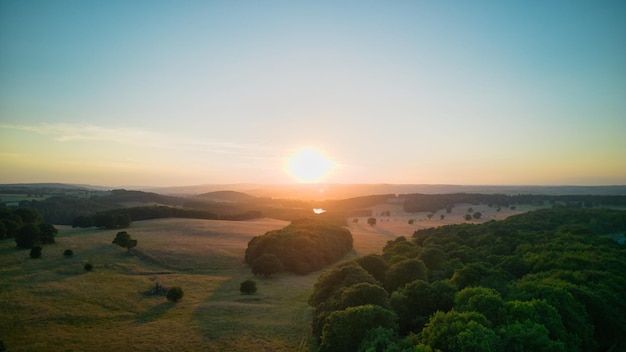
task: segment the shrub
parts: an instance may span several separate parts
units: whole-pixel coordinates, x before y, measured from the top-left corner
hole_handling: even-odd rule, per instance
[[[166,297],[169,301],[176,302],[180,301],[184,295],[182,288],[176,286],[169,289]]]
[[[74,253],[73,252],[71,249],[66,249],[63,253],[64,256],[68,257],[73,256]]]
[[[42,248],[39,246],[34,246],[33,248],[32,246],[30,253],[30,257],[33,259],[37,259],[41,258],[42,252]]]
[[[243,294],[252,294],[256,292],[257,291],[256,282],[252,280],[246,280],[241,283],[240,288],[240,292]]]
[[[94,266],[90,263],[86,263],[84,266],[84,270],[87,271],[92,271],[93,267]]]

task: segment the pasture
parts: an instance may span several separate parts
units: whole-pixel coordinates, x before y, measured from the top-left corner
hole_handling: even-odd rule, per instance
[[[111,243],[118,230],[78,229],[60,226],[56,244],[44,245],[42,259],[29,259],[29,250],[16,250],[13,239],[0,241],[0,337],[9,351],[101,351],[122,350],[145,351],[309,351],[311,310],[306,301],[320,272],[302,276],[283,274],[267,278],[254,277],[242,259],[249,240],[254,236],[286,226],[288,222],[271,219],[260,219],[240,222],[185,219],[162,219],[136,222],[127,231],[139,244],[130,252]],[[392,217],[378,217],[377,226],[367,226],[367,218],[360,218],[356,224],[349,219],[349,229],[353,233],[355,250],[346,259],[371,253],[380,253],[385,242],[399,236],[409,236],[419,228],[462,222],[466,208],[455,208],[457,212],[440,220],[439,215],[427,220],[426,214],[406,214],[394,205],[386,205],[372,211],[391,210]],[[169,303],[164,296],[150,293],[158,281],[164,287],[180,286],[184,291],[182,302]],[[239,291],[240,282],[249,279],[256,281],[258,290],[255,295],[242,295]],[[512,214],[474,207],[485,214],[483,221]],[[75,253],[71,258],[62,256],[65,249],[70,249]],[[85,263],[91,263],[94,268],[90,273],[84,270]],[[416,219],[413,225],[408,224],[408,218]]]
[[[15,250],[13,239],[0,242],[0,337],[9,351],[100,351],[123,350],[146,351],[237,351],[241,350],[270,351],[308,351],[309,327],[309,308],[306,302],[317,275],[302,276],[280,275],[266,279],[254,278],[243,262],[243,253],[250,238],[287,225],[284,221],[265,219],[242,222],[166,219],[134,223],[128,231],[138,242],[138,247],[131,253],[111,243],[117,230],[74,229],[61,227],[56,244],[44,246],[42,260],[29,259],[28,250]],[[185,297],[178,303],[168,302],[164,296],[150,293],[157,281],[165,287],[181,286]],[[253,295],[240,295],[239,284],[248,278],[257,281],[258,292]],[[92,272],[83,271],[84,264],[90,262],[94,267]],[[72,249],[73,257],[63,257],[64,249]]]

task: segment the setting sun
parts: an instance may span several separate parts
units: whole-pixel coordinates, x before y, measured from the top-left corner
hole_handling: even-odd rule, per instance
[[[307,183],[313,183],[321,181],[332,169],[334,167],[334,163],[332,162],[318,151],[312,148],[306,148],[299,151],[288,160],[288,170],[290,174],[300,182]]]

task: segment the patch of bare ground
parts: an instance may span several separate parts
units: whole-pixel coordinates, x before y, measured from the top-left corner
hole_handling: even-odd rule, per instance
[[[491,207],[484,205],[456,204],[448,214],[444,209],[434,213],[427,212],[409,213],[404,210],[402,204],[382,204],[371,208],[373,217],[377,220],[375,226],[370,226],[367,221],[369,217],[355,217],[347,219],[348,227],[354,237],[354,248],[358,255],[365,255],[371,253],[381,253],[386,242],[400,236],[410,238],[415,231],[422,229],[462,223],[478,224],[493,220],[503,220],[510,216],[541,208],[537,206],[524,205],[516,206],[512,209]],[[470,207],[472,213],[479,212],[483,215],[478,219],[465,220],[464,216],[470,212]],[[389,211],[389,216],[381,215]],[[411,225],[409,220],[413,220]]]

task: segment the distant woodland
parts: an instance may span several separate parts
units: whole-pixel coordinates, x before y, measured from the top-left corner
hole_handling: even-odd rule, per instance
[[[533,211],[497,222],[493,221],[478,225],[462,224],[416,231],[411,238],[400,237],[386,244],[381,255],[368,255],[333,268],[320,276],[309,302],[315,307],[313,332],[321,351],[593,351],[624,350],[626,331],[626,246],[605,235],[615,233],[626,234],[626,212],[606,209],[558,208]]]

